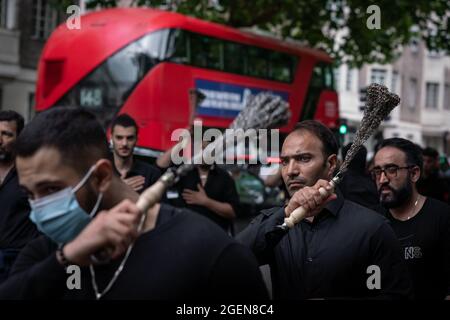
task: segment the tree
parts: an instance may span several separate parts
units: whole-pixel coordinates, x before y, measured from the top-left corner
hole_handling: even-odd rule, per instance
[[[443,0],[379,0],[375,2],[364,0],[248,0],[133,0],[130,5],[154,7],[170,10],[238,28],[251,27],[269,31],[281,37],[300,40],[309,46],[325,50],[338,62],[344,62],[354,66],[375,62],[384,63],[390,62],[400,54],[401,48],[413,39],[423,39],[430,50],[440,50],[449,54],[450,39],[448,31],[450,11],[449,1]],[[92,0],[87,3],[88,8],[117,6],[118,0]],[[378,19],[380,29],[369,29],[370,20]],[[378,6],[380,14],[377,18],[376,10],[367,10],[372,3]]]

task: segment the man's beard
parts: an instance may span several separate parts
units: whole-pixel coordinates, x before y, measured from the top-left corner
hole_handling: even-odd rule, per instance
[[[85,200],[84,198],[82,206],[80,202],[80,204],[84,211],[88,214],[90,214],[94,207],[97,201],[99,196],[99,192],[97,192],[88,182],[85,186],[86,190],[85,196]],[[95,211],[94,215],[101,210],[102,206],[101,202],[100,205],[96,213]]]
[[[387,199],[382,199],[381,188],[379,190],[380,202],[382,206],[388,209],[392,208],[396,208],[402,205],[411,197],[413,190],[412,186],[412,182],[408,176],[408,178],[404,185],[397,190],[387,185],[382,186],[382,187],[387,188],[391,191],[391,196]]]
[[[131,150],[129,148],[126,152],[126,154],[122,154],[122,152],[118,150],[120,149],[115,149],[114,151],[115,155],[124,160],[125,160],[133,156],[133,154]]]
[[[0,149],[0,162],[3,163],[10,163],[13,159],[13,153],[9,151],[3,150],[5,149]]]
[[[283,178],[283,181],[287,190],[288,190],[289,196],[290,197],[292,197],[295,193],[296,192],[306,186],[310,187],[314,186],[319,179],[329,180],[328,179],[324,173],[325,168],[326,168],[327,161],[325,160],[322,167],[323,171],[318,171],[315,176],[309,179],[307,179],[303,176],[299,176],[292,178],[289,177]],[[293,182],[297,182],[301,185],[300,187],[292,188],[288,185]]]

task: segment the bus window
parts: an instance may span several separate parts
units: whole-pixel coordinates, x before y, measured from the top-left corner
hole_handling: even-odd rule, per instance
[[[284,82],[292,82],[293,80],[294,60],[292,57],[286,54],[278,52],[272,52],[270,58],[269,63],[270,61],[269,70],[269,78],[277,81]]]
[[[312,77],[311,75],[310,87],[318,88],[322,88],[324,85],[323,67],[320,65],[316,65],[313,70]]]
[[[226,41],[224,43],[224,71],[232,73],[242,74],[246,73],[243,56],[244,56],[244,47],[240,44],[235,43]]]
[[[328,65],[324,65],[324,87],[328,89],[334,90],[334,73],[331,65],[327,64]]]
[[[105,61],[97,68],[83,79],[55,104],[58,106],[80,106],[96,113],[102,121],[103,126],[107,126],[131,93],[134,88],[153,66],[165,59],[167,52],[169,29],[163,29],[144,36],[128,45],[117,52]]]
[[[334,81],[333,76],[334,78],[333,70],[330,64],[322,63],[317,63],[313,69],[310,82],[308,89],[307,95],[302,110],[301,116],[299,121],[313,119],[315,114],[316,109],[319,97],[322,91],[326,89],[334,90],[333,85]]]
[[[269,51],[256,47],[247,46],[247,57],[246,61],[247,65],[247,74],[250,76],[264,78],[268,78],[268,63]]]
[[[223,70],[223,64],[221,56],[221,49],[222,45],[220,40],[192,33],[190,36],[190,47],[191,51],[190,55],[192,64],[196,66],[205,68]]]
[[[169,42],[170,61],[175,63],[188,64],[203,68],[219,70],[231,73],[289,83],[293,82],[294,78],[294,72],[298,57],[284,53],[215,38],[192,32],[179,29],[175,29],[171,31],[171,36]]]
[[[172,62],[183,64],[190,64],[190,54],[189,56],[190,48],[190,43],[188,35],[189,34],[179,29],[172,29],[171,31],[169,43],[168,48],[168,55],[167,55]]]

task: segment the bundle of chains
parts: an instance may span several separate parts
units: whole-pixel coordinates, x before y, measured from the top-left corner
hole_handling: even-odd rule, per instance
[[[291,116],[288,103],[284,101],[281,97],[268,92],[261,92],[256,95],[250,95],[247,101],[246,105],[230,125],[229,128],[235,130],[240,129],[244,130],[253,129],[267,129],[279,127],[286,124],[289,120]],[[191,164],[184,164],[177,168],[173,175],[174,183],[178,177],[186,174],[193,169],[193,164],[202,158],[202,153],[194,155],[191,161]],[[230,141],[228,140],[233,139],[230,143],[234,143],[235,134],[227,135],[227,130],[221,138],[213,142],[215,144],[224,144],[226,148]],[[219,149],[224,151],[224,148]]]
[[[400,102],[399,96],[393,93],[390,93],[386,87],[382,85],[373,83],[367,89],[367,101],[360,127],[356,133],[355,138],[340,168],[338,175],[342,175],[347,169],[349,164],[364,143],[379,126],[381,123]]]

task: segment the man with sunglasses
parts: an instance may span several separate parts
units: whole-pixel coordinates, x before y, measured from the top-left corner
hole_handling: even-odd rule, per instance
[[[386,216],[390,221],[403,249],[404,258],[409,267],[413,282],[415,299],[450,299],[450,207],[444,203],[424,196],[418,193],[416,184],[420,177],[423,164],[422,153],[420,147],[409,141],[401,138],[392,138],[383,141],[374,158],[374,167],[371,171],[372,177],[376,183],[380,202],[386,209]]]

